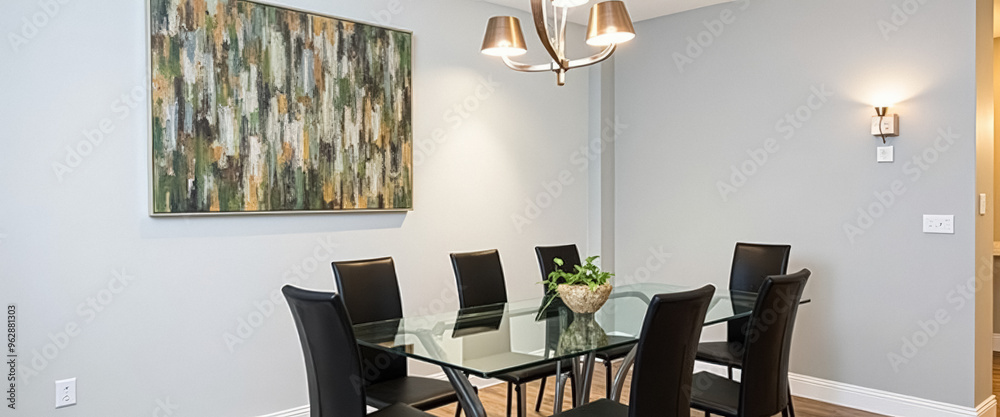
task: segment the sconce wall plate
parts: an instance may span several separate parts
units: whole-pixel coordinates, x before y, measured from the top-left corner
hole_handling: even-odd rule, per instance
[[[889,106],[879,105],[875,106],[876,115],[872,120],[872,135],[880,137],[885,145],[887,136],[899,136],[898,117],[896,114],[887,114]]]
[[[899,136],[898,128],[899,124],[898,114],[888,114],[884,116],[873,116],[871,126],[871,134],[875,136],[879,136],[894,137]],[[880,128],[880,123],[881,125],[881,131]]]

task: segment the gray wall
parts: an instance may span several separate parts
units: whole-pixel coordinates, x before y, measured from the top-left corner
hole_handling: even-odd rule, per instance
[[[588,79],[586,71],[571,73],[566,87],[557,88],[552,74],[518,74],[478,51],[487,18],[512,11],[482,2],[422,0],[350,2],[299,0],[286,3],[303,9],[414,30],[414,124],[418,153],[415,174],[415,211],[405,214],[360,214],[149,219],[147,212],[147,114],[142,100],[125,115],[120,97],[137,87],[140,96],[147,80],[144,2],[53,2],[59,8],[25,45],[0,44],[0,168],[0,302],[19,304],[21,371],[38,372],[18,385],[20,415],[50,415],[52,411],[54,379],[78,377],[79,405],[58,412],[65,416],[138,416],[169,408],[173,415],[249,416],[290,409],[307,403],[303,360],[294,327],[283,301],[274,305],[269,299],[287,281],[311,288],[334,289],[329,261],[390,255],[396,258],[405,309],[413,313],[458,308],[448,252],[500,248],[511,298],[522,299],[539,294],[534,245],[587,241],[588,197],[586,171],[570,162],[571,153],[587,141]],[[105,118],[114,130],[59,181],[52,164],[65,161],[67,146],[77,147]],[[0,33],[17,32],[43,9],[34,1],[6,3],[0,13]],[[526,199],[536,199],[566,169],[576,181],[553,191],[547,208],[526,213]],[[498,85],[487,99],[475,99],[478,84],[491,77]],[[457,126],[454,106],[475,106]],[[441,144],[430,139],[437,128],[448,134]],[[127,286],[111,281],[124,270]],[[512,216],[522,215],[531,223],[516,225]],[[539,59],[540,46],[534,41],[532,59]],[[69,324],[72,336],[61,335]],[[440,370],[417,368],[422,374]]]
[[[879,21],[892,24],[894,0],[807,1],[772,0],[731,3],[638,23],[636,42],[625,45],[616,56],[617,114],[628,128],[617,142],[616,260],[619,274],[642,267],[649,258],[649,249],[662,247],[673,255],[651,280],[695,284],[712,281],[725,288],[734,241],[783,242],[793,245],[790,269],[810,268],[813,272],[806,294],[815,301],[801,309],[793,349],[792,372],[820,378],[965,406],[973,406],[974,296],[957,291],[974,277],[975,93],[975,1],[926,2],[884,35]],[[896,104],[891,111],[900,114],[902,137],[889,139],[895,150],[895,164],[875,163],[877,140],[868,133],[873,97],[886,92]],[[922,214],[955,214],[955,235],[921,234]],[[939,129],[957,136],[953,144],[937,140]],[[822,100],[811,96],[823,88],[833,95]],[[859,208],[875,214],[859,221]],[[798,112],[802,120],[778,122]],[[933,324],[936,314],[948,323]],[[916,343],[911,351],[904,338]]]
[[[994,190],[994,73],[993,44],[994,4],[997,0],[976,0],[976,29],[975,34],[976,58],[976,195],[985,197],[985,207],[992,211],[993,205],[988,197]],[[975,297],[975,326],[974,363],[975,379],[974,404],[980,404],[993,396],[993,351],[993,276],[992,272],[993,256],[993,218],[980,211],[981,215],[975,216],[976,233],[975,237],[976,281],[983,284],[981,291],[977,291]]]

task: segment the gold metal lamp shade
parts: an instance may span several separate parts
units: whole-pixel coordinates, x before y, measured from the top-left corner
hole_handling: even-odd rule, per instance
[[[521,29],[519,20],[515,17],[507,16],[496,16],[489,19],[481,51],[484,54],[494,56],[516,56],[525,54],[527,50]]]
[[[605,46],[627,42],[635,37],[635,31],[625,5],[622,1],[606,1],[594,5],[591,10],[587,34],[587,44],[595,46]]]
[[[601,51],[581,59],[569,59],[565,53],[567,36],[568,8],[589,4],[589,0],[530,0],[534,29],[550,58],[549,62],[542,64],[528,64],[515,61],[509,57],[525,54],[527,50],[518,19],[510,16],[493,17],[489,20],[481,50],[483,54],[500,57],[507,67],[516,71],[527,72],[554,72],[557,76],[557,84],[561,86],[565,84],[567,72],[572,69],[589,66],[605,61],[614,53],[619,43],[627,42],[636,36],[630,17],[622,1],[604,1],[591,7],[590,19],[587,34],[587,44],[603,47]],[[553,13],[546,12],[548,6],[553,6]]]

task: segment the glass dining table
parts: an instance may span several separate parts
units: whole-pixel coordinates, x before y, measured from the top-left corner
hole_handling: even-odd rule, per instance
[[[543,298],[497,304],[427,315],[409,316],[399,319],[354,325],[355,335],[359,344],[440,366],[456,390],[463,409],[470,417],[486,417],[485,410],[468,378],[472,376],[487,378],[557,361],[557,378],[555,400],[555,414],[561,411],[564,387],[568,374],[572,374],[577,394],[573,407],[589,402],[591,379],[596,354],[600,351],[633,344],[638,340],[647,307],[653,295],[686,291],[693,288],[667,284],[643,283],[616,287],[607,303],[595,314],[575,314],[557,299],[550,303]],[[717,290],[711,301],[704,324],[713,325],[750,315],[757,297],[756,293],[728,290]],[[619,400],[627,372],[634,360],[634,347],[613,379],[612,400]],[[564,362],[569,362],[571,369],[561,369]]]

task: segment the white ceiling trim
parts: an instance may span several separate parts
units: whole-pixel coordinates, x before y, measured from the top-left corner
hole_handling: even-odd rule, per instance
[[[637,22],[717,4],[729,2],[734,0],[624,0],[634,22]],[[570,9],[569,18],[571,22],[586,26],[590,7],[600,0],[592,0],[588,4]],[[487,2],[530,12],[530,0],[482,0]]]

